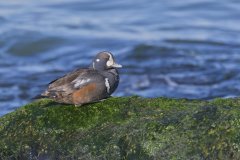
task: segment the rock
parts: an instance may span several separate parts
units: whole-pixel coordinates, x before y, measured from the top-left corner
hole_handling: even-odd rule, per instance
[[[152,99],[136,97],[121,97],[119,98],[110,98],[102,102],[86,105],[81,107],[59,104],[47,99],[39,100],[22,107],[11,113],[0,118],[0,159],[87,159],[85,160],[94,159],[155,159],[240,159],[240,99],[218,99],[211,101],[159,98]]]

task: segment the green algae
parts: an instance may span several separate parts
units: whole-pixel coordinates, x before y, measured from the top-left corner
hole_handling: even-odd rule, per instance
[[[15,111],[0,118],[0,157],[3,159],[174,159],[240,159],[240,99],[218,99],[211,101],[207,101],[180,99],[156,98],[151,99],[136,97],[120,97],[118,98],[110,98],[102,102],[86,105],[81,107],[59,104],[47,99],[39,100],[22,107]]]

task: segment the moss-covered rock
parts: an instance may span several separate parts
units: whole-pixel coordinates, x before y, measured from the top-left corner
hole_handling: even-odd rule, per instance
[[[87,105],[80,107],[59,104],[47,99],[37,101],[22,107],[15,111],[0,118],[0,159],[115,159],[186,159],[240,159],[240,99],[218,99],[211,101],[160,98],[148,99],[136,97],[123,97],[121,98],[110,98],[102,102]]]

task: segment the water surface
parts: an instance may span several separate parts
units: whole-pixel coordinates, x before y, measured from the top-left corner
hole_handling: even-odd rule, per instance
[[[76,68],[87,67],[97,52],[104,50],[111,51],[115,56],[117,61],[125,66],[121,71],[121,82],[114,96],[138,95],[146,97],[167,96],[165,97],[184,98],[211,99],[217,97],[235,97],[240,95],[240,21],[240,2],[236,0],[199,0],[169,1],[165,0],[153,1],[144,0],[134,1],[125,0],[117,1],[87,0],[71,0],[67,1],[59,0],[45,1],[20,0],[0,1],[0,115],[5,114],[24,104],[30,102],[32,97],[42,92],[48,83],[54,79]]]

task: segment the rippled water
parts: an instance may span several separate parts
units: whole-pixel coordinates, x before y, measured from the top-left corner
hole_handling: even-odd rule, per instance
[[[110,50],[116,57],[117,61],[125,66],[121,71],[121,83],[114,95],[118,96],[139,95],[146,97],[154,97],[158,96],[210,99],[216,97],[232,97],[240,95],[240,19],[240,1],[234,0],[196,0],[174,1],[161,0],[157,1],[140,0],[136,1],[126,0],[116,1],[88,0],[55,0],[51,1],[12,0],[10,1],[0,1],[0,116],[28,102],[36,95],[43,91],[48,82],[76,68],[88,66],[91,60],[96,53],[103,50]]]

